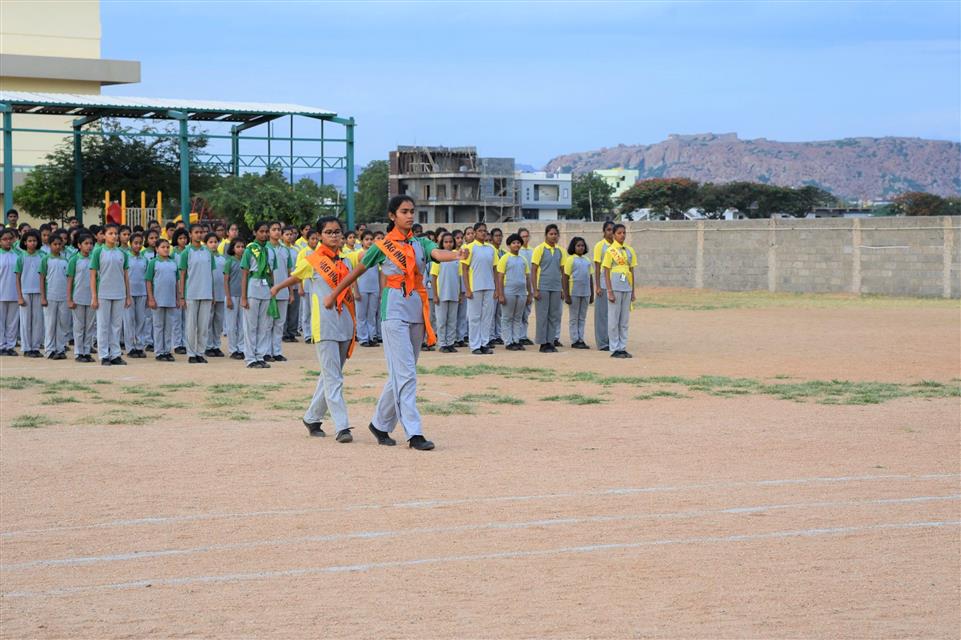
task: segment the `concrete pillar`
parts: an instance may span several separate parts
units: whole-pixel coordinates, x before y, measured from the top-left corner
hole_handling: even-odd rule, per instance
[[[852,222],[852,277],[851,292],[860,295],[862,282],[861,273],[861,254],[862,236],[860,219],[854,218]]]
[[[696,222],[696,249],[695,278],[694,287],[700,289],[704,289],[704,221],[701,220]]]
[[[951,217],[945,216],[943,219],[943,255],[942,298],[950,298],[952,291],[951,273],[952,261],[952,251],[954,240],[954,231]]]
[[[767,257],[768,267],[768,288],[769,292],[775,292],[777,289],[777,260],[776,249],[777,245],[776,228],[776,218],[771,218],[768,222],[768,240],[769,244]]]

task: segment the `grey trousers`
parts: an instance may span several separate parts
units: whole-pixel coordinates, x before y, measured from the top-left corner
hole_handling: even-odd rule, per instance
[[[97,329],[97,340],[100,359],[112,360],[121,356],[120,337],[122,329],[125,300],[101,300],[96,311]]]
[[[522,320],[523,334],[522,338],[529,338],[529,318],[531,314],[533,304],[533,300],[530,302],[526,302],[524,310]]]
[[[421,416],[416,406],[417,381],[416,366],[425,333],[425,324],[411,324],[401,320],[386,320],[381,323],[381,327],[388,370],[388,378],[378,402],[371,422],[379,431],[392,432],[399,421],[403,427],[408,440],[415,435],[422,435],[422,425]]]
[[[285,317],[285,323],[282,337],[292,338],[296,336],[299,330],[300,308],[302,302],[299,295],[299,292],[295,289],[290,295],[287,309]]]
[[[227,335],[227,344],[229,353],[244,352],[245,339],[243,310],[240,306],[239,297],[231,298],[232,308],[225,308],[225,327]]]
[[[571,342],[579,342],[584,340],[585,336],[585,327],[587,312],[590,302],[590,296],[571,296],[571,303],[569,306],[569,330]]]
[[[187,300],[185,332],[188,356],[203,356],[206,348],[207,336],[209,328],[212,300]]]
[[[436,315],[437,319],[436,333],[440,347],[452,346],[457,340],[457,331],[458,301],[442,301],[437,303]]]
[[[280,316],[276,319],[267,318],[270,322],[272,319],[271,325],[267,353],[273,356],[277,356],[282,355],[282,350],[284,330],[286,325],[286,314],[289,300],[277,300],[277,306]]]
[[[346,361],[350,341],[319,340],[314,346],[320,366],[320,372],[314,393],[303,419],[307,423],[321,422],[329,411],[337,432],[349,429],[348,413],[343,394],[343,367]]]
[[[47,306],[44,310],[45,338],[44,348],[47,354],[64,352],[66,347],[70,313],[65,300],[59,301],[48,300]]]
[[[175,313],[173,315],[173,341],[174,347],[185,347],[186,345],[185,341],[184,326],[185,310],[177,308]]]
[[[364,293],[358,302],[357,309],[357,338],[359,342],[369,342],[374,340],[377,334],[377,320],[379,297],[376,293]]]
[[[208,330],[207,345],[207,349],[220,349],[225,328],[225,302],[221,300],[212,303]]]
[[[596,297],[594,308],[594,329],[596,346],[599,349],[609,348],[608,323],[608,302],[606,289],[604,289],[600,295]]]
[[[43,313],[39,293],[22,294],[27,305],[19,307],[21,343],[23,351],[39,351],[43,345],[44,331]]]
[[[88,305],[79,305],[78,303],[72,311],[74,346],[74,351],[75,355],[90,355],[96,332],[96,311]]]
[[[468,304],[469,344],[471,350],[479,349],[487,344],[492,339],[493,320],[495,303],[492,290],[483,290],[481,291],[473,291],[473,297],[467,300]]]
[[[503,310],[502,321],[503,339],[507,345],[519,343],[521,339],[525,336],[523,324],[523,318],[527,297],[526,295],[505,295],[505,304],[502,306]]]
[[[144,339],[147,307],[146,306],[146,296],[133,296],[131,307],[124,309],[124,329],[125,345],[128,351],[135,350],[143,350],[146,345]]]
[[[16,346],[17,336],[19,329],[19,308],[18,301],[0,301],[0,331],[2,331],[2,335],[0,335],[0,349],[12,349]]]
[[[179,314],[179,309],[175,307],[159,307],[152,310],[153,342],[156,355],[167,355],[171,354],[174,348],[174,327],[175,319]]]
[[[494,311],[492,321],[491,338],[502,338],[502,307],[499,302],[495,298],[494,307]]]
[[[248,309],[244,310],[244,317],[245,335],[244,346],[245,362],[249,364],[256,361],[263,361],[270,348],[271,332],[273,320],[266,314],[270,300],[248,298]]]
[[[142,344],[149,346],[153,346],[153,325],[152,316],[153,310],[146,306],[145,310],[143,328],[144,328],[141,340],[142,340]]]
[[[609,347],[611,352],[626,350],[628,337],[629,320],[631,308],[631,292],[614,291],[615,302],[609,303],[608,316]]]
[[[552,343],[559,334],[562,312],[561,291],[548,291],[540,290],[540,299],[535,301],[536,316],[535,343],[540,345]]]
[[[465,298],[458,303],[457,328],[457,340],[467,340],[469,335],[468,308],[468,300]]]

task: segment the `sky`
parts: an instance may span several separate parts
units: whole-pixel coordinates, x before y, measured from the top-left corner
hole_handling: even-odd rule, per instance
[[[902,136],[961,141],[961,4],[957,2],[426,2],[165,2],[101,0],[102,57],[142,61],[141,84],[105,87],[104,94],[293,103],[326,108],[357,120],[356,162],[363,165],[403,143],[477,147],[482,156],[511,157],[539,168],[556,155],[624,144],[653,144],[673,133],[736,132],[740,137],[803,142],[861,136]]]

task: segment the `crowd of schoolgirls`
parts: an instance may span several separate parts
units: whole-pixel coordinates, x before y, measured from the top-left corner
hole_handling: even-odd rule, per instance
[[[146,229],[112,224],[82,228],[72,218],[69,228],[16,226],[16,211],[7,212],[11,226],[0,229],[0,355],[15,355],[18,337],[24,356],[65,359],[69,343],[78,362],[94,362],[93,348],[104,366],[127,364],[122,357],[145,358],[150,351],[158,361],[175,361],[174,354],[186,354],[190,363],[206,363],[208,357],[224,357],[223,337],[231,358],[245,361],[247,368],[268,368],[271,362],[284,362],[282,343],[303,340],[314,345],[321,368],[316,390],[302,421],[312,436],[323,436],[322,417],[331,414],[339,443],[352,441],[343,394],[343,366],[356,346],[383,346],[389,375],[368,428],[381,446],[397,444],[390,435],[398,423],[403,425],[410,448],[429,450],[435,446],[424,437],[416,404],[416,366],[419,352],[439,347],[446,354],[468,345],[473,355],[488,355],[499,344],[514,352],[536,344],[541,352],[558,351],[563,305],[568,305],[571,348],[588,349],[584,328],[589,306],[594,305],[596,347],[618,358],[631,358],[626,349],[629,314],[634,295],[635,251],[625,244],[624,225],[604,223],[604,236],[591,250],[583,238],[575,237],[562,249],[557,225],[546,226],[544,241],[531,248],[530,232],[524,228],[504,239],[502,231],[480,222],[466,229],[426,231],[414,222],[414,200],[398,195],[388,203],[388,232],[373,232],[362,226],[347,232],[335,217],[296,229],[277,221],[256,222],[249,243],[239,238],[237,226],[153,224]],[[530,339],[529,317],[535,313],[534,340]]]

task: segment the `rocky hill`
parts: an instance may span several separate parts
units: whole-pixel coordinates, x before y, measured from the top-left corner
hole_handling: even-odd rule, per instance
[[[961,196],[961,144],[955,142],[894,137],[874,138],[848,138],[840,140],[813,142],[781,142],[764,139],[740,140],[735,133],[709,134],[672,135],[665,141],[650,145],[626,145],[558,156],[549,162],[545,170],[581,173],[592,170],[620,167],[640,169],[642,178],[659,177],[686,177],[702,182],[754,181],[786,186],[814,185],[828,190],[840,198],[883,199],[905,191],[925,191],[944,196]]]

